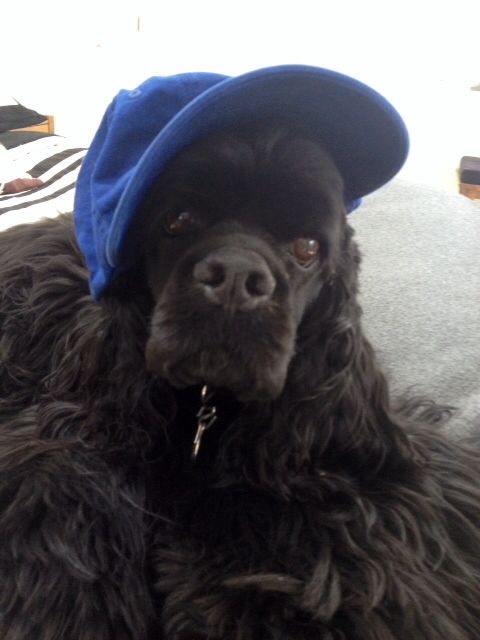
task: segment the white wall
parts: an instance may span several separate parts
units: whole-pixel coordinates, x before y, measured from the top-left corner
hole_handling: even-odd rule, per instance
[[[0,59],[2,63],[2,94],[7,91],[37,110],[56,114],[57,132],[89,141],[108,102],[120,87],[133,87],[147,77],[194,70],[207,70],[234,74],[270,64],[303,63],[328,67],[356,76],[386,95],[403,114],[411,134],[411,152],[403,176],[455,189],[455,170],[462,155],[480,155],[480,92],[469,91],[470,85],[480,82],[479,0],[347,0],[335,2],[319,0],[175,0],[169,3],[151,0],[85,1],[73,4],[65,0],[45,0],[35,3],[28,1],[2,7],[2,38],[0,42]]]

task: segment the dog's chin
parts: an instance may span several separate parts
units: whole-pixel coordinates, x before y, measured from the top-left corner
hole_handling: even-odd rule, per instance
[[[207,385],[213,388],[229,390],[239,402],[267,402],[276,399],[282,392],[285,384],[291,353],[275,354],[261,358],[261,367],[257,353],[255,362],[247,357],[232,357],[227,350],[218,347],[213,350],[204,349],[188,354],[179,354],[163,348],[157,340],[150,339],[147,344],[145,353],[147,370],[158,375],[178,389],[198,385]]]

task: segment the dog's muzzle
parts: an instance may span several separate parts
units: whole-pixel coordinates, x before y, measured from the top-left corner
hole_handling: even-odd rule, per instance
[[[283,388],[289,363],[294,351],[295,323],[293,319],[291,293],[286,272],[281,261],[263,241],[238,234],[230,238],[222,237],[212,240],[209,247],[202,243],[193,246],[177,264],[158,298],[151,321],[150,336],[146,346],[146,361],[148,369],[159,374],[174,386],[181,387],[206,384],[213,388],[228,388],[240,401],[270,399],[279,395]]]

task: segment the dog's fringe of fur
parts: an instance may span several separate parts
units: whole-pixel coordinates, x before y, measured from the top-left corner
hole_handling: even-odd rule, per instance
[[[345,235],[344,262],[303,321],[285,392],[275,403],[252,404],[221,434],[209,484],[193,487],[177,523],[152,517],[145,467],[153,450],[168,458],[170,427],[176,411],[175,394],[168,386],[145,372],[143,354],[148,325],[141,293],[129,301],[113,298],[98,306],[89,296],[85,268],[74,239],[69,217],[2,233],[0,244],[0,506],[0,635],[3,640],[104,640],[142,640],[150,637],[249,640],[405,640],[476,640],[480,635],[480,478],[478,449],[449,441],[437,427],[418,420],[421,402],[394,409],[389,400],[388,386],[361,331],[361,315],[356,298],[358,257],[348,230]]]

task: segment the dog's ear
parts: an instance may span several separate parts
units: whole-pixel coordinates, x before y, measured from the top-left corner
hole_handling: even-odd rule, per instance
[[[309,308],[299,328],[295,355],[291,363],[284,392],[277,402],[272,404],[269,425],[256,445],[259,459],[274,460],[275,464],[264,463],[265,481],[269,470],[276,473],[275,484],[289,490],[288,485],[294,471],[314,463],[317,468],[348,464],[350,469],[357,464],[364,477],[385,473],[399,481],[410,476],[423,462],[421,455],[416,452],[390,403],[387,381],[377,365],[372,347],[363,335],[361,324],[361,309],[357,300],[357,281],[360,258],[351,229],[347,226],[335,272],[323,287],[318,297]]]
[[[387,380],[377,364],[374,350],[364,335],[361,320],[362,312],[358,299],[358,282],[360,255],[357,245],[353,240],[353,230],[346,224],[340,257],[334,274],[308,312],[300,328],[297,345],[297,355],[292,364],[290,383],[295,393],[314,398],[317,414],[321,424],[320,431],[324,428],[335,441],[336,451],[357,452],[367,459],[371,469],[387,464],[392,451],[396,459],[412,460],[413,451],[404,430],[404,425],[400,425],[391,404]]]

